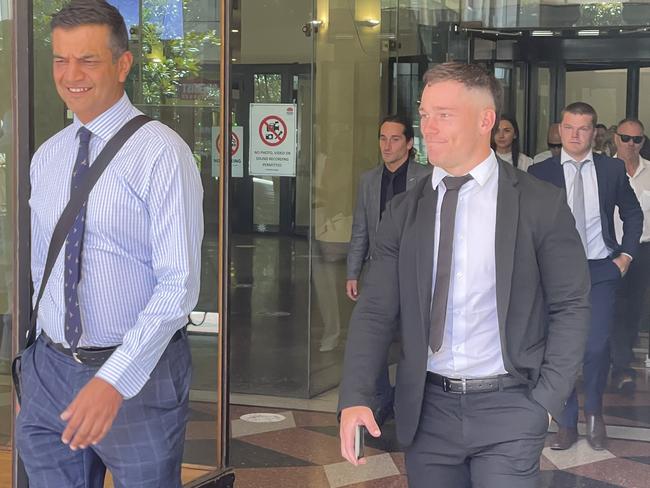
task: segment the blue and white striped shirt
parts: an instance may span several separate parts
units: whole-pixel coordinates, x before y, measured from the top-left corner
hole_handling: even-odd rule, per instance
[[[88,201],[82,258],[81,278],[78,289],[83,330],[79,346],[105,347],[121,344],[95,375],[111,383],[126,399],[135,396],[146,382],[174,333],[185,324],[187,316],[196,304],[199,290],[201,245],[203,232],[202,199],[203,192],[199,174],[190,149],[177,133],[155,120],[140,128],[116,155],[94,187]],[[40,286],[50,240],[55,226],[69,199],[71,175],[79,143],[77,133],[82,124],[75,118],[74,123],[53,136],[38,149],[31,164],[32,274],[36,293]],[[55,342],[65,343],[64,267],[62,252],[53,270],[40,306],[38,324]],[[92,132],[90,143],[90,161],[94,160],[110,138],[129,120],[140,113],[125,94],[115,105],[85,126]]]

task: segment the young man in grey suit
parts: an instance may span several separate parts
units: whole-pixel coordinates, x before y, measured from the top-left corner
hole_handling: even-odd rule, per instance
[[[414,187],[417,181],[430,175],[432,170],[431,165],[421,165],[414,160],[414,130],[410,120],[399,114],[386,116],[380,124],[379,135],[379,144],[383,164],[363,173],[360,178],[354,215],[350,245],[347,260],[347,271],[346,294],[352,300],[357,302],[359,293],[359,279],[365,263],[374,248],[377,228],[386,206],[394,196]],[[393,389],[390,383],[388,371],[388,361],[377,379],[377,390],[374,409],[377,422],[381,425],[393,412]]]
[[[427,71],[420,106],[421,126],[430,161],[436,161],[431,178],[421,180],[411,191],[395,197],[384,211],[364,288],[351,319],[339,402],[342,455],[354,465],[365,462],[354,457],[354,435],[356,427],[363,424],[375,438],[381,434],[370,408],[374,390],[374,379],[382,367],[395,330],[398,326],[402,349],[397,369],[395,408],[397,436],[404,449],[410,488],[468,488],[534,488],[539,484],[539,462],[551,414],[558,415],[573,387],[585,345],[589,318],[589,274],[585,254],[563,191],[498,160],[490,147],[490,137],[500,111],[501,89],[495,77],[476,64],[443,63]]]

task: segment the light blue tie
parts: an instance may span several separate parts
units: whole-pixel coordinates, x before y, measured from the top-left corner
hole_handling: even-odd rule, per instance
[[[570,161],[576,169],[576,173],[573,186],[573,213],[576,223],[576,227],[582,242],[586,253],[587,250],[586,219],[583,177],[581,171],[587,161],[580,162]]]
[[[64,284],[64,294],[66,307],[65,338],[71,349],[75,351],[82,334],[82,327],[77,286],[80,280],[81,260],[87,202],[86,200],[80,210],[71,229],[68,234],[65,247]],[[71,196],[77,191],[89,167],[89,142],[92,134],[86,127],[81,127],[78,132],[79,140],[79,147],[71,180]]]

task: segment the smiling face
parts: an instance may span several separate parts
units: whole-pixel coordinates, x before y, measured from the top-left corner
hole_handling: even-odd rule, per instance
[[[489,156],[491,131],[496,119],[494,103],[488,90],[466,88],[462,83],[449,80],[426,85],[422,94],[419,110],[421,120],[420,127],[426,143],[428,157],[431,164],[442,168],[452,175],[464,175]]]
[[[502,153],[507,153],[511,151],[512,145],[516,137],[515,130],[511,122],[507,120],[502,119],[499,123],[499,125],[496,131],[494,139],[497,152]]]
[[[53,78],[60,97],[75,114],[83,124],[87,124],[114,105],[121,97],[124,91],[124,83],[128,75],[132,62],[132,55],[127,50],[114,61],[109,26],[92,24],[67,29],[55,28],[52,32],[53,60]]]

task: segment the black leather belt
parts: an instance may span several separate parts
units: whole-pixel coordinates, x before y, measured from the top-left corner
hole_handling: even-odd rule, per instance
[[[67,356],[72,358],[79,363],[93,367],[101,367],[116,349],[119,345],[108,347],[78,347],[74,353],[67,347],[60,343],[56,343],[42,330],[40,336],[49,347]],[[176,331],[170,342],[174,342],[180,339],[186,335],[186,327]]]
[[[508,374],[491,377],[476,379],[458,379],[450,378],[431,372],[427,372],[427,382],[442,387],[443,391],[458,394],[465,394],[497,391],[508,388],[517,387],[523,387],[527,386],[519,380]]]

